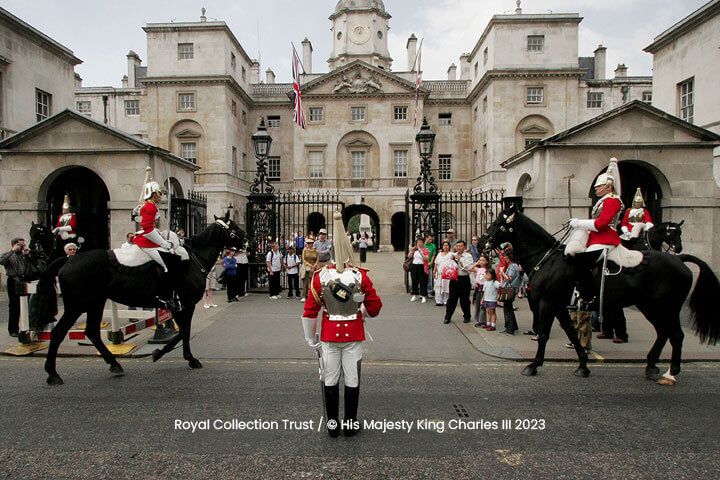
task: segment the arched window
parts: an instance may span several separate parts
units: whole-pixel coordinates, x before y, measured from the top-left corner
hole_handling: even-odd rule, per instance
[[[448,212],[443,212],[441,215],[441,231],[444,233],[453,228],[454,228],[455,220],[454,216]]]

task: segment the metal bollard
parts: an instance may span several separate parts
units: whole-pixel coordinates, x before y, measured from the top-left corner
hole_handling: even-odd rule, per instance
[[[23,282],[23,292],[20,296],[20,314],[19,323],[18,342],[24,345],[28,345],[32,343],[30,328],[30,323],[29,316],[30,310],[29,303],[30,295],[36,293],[37,289],[37,281],[33,282]]]
[[[111,323],[111,328],[107,335],[108,340],[115,345],[119,345],[123,343],[124,339],[124,335],[120,328],[117,305],[114,301],[110,301]]]

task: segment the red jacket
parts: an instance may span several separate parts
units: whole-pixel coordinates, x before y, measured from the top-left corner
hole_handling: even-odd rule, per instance
[[[622,208],[622,203],[618,197],[613,196],[603,199],[600,213],[594,220],[594,225],[597,232],[590,231],[587,246],[598,244],[615,246],[621,243],[620,237],[615,229],[615,223]]]
[[[365,341],[364,323],[362,313],[358,311],[357,320],[347,321],[330,321],[327,312],[323,308],[320,340],[324,342],[344,342]],[[361,289],[365,296],[363,303],[370,318],[378,315],[382,307],[382,302],[365,270],[359,269],[361,273]],[[316,318],[322,307],[322,286],[320,280],[320,270],[314,274],[311,286],[305,303],[303,316],[307,318]],[[333,265],[326,268],[334,268]]]
[[[141,207],[140,211],[142,232],[137,234],[133,240],[135,244],[142,248],[157,248],[159,245],[147,239],[144,235],[152,232],[155,228],[155,222],[159,215],[159,211],[156,204],[149,200]]]
[[[56,227],[70,226],[71,230],[67,232],[65,236],[70,236],[76,234],[76,216],[73,212],[68,214],[61,214],[58,218],[56,225]],[[66,215],[69,215],[69,220],[65,219]]]
[[[621,223],[621,227],[627,227],[628,231],[632,231],[633,225],[629,220],[629,216],[633,208],[629,208],[625,210],[623,219]],[[647,223],[653,223],[650,215],[647,209],[643,208],[643,218],[640,222]],[[632,222],[635,223],[637,222]]]

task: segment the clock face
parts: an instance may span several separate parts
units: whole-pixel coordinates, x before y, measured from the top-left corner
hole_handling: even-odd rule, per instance
[[[362,25],[358,25],[351,30],[350,34],[350,38],[354,43],[359,44],[365,43],[369,40],[370,36],[370,29],[367,27]]]

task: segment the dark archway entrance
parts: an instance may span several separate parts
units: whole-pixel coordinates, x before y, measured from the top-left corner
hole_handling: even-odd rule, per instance
[[[41,197],[40,201],[47,204],[44,221],[49,225],[54,226],[62,210],[63,199],[65,194],[69,195],[71,206],[71,211],[77,215],[77,234],[85,239],[83,249],[99,248],[104,249],[110,249],[110,218],[107,204],[110,199],[108,190],[102,179],[95,172],[85,167],[75,166],[65,168],[48,177],[49,184],[43,186],[40,191]],[[45,189],[46,195],[42,194]]]
[[[359,229],[361,215],[366,215],[370,218],[372,237],[372,245],[371,250],[377,250],[380,240],[380,222],[377,213],[369,206],[362,204],[353,204],[355,205],[346,206],[343,211],[343,222],[346,227],[346,229],[352,227],[353,229],[352,233],[358,233],[354,230],[356,222]]]
[[[653,220],[656,225],[662,222],[662,214],[661,201],[663,197],[662,190],[655,173],[643,163],[638,161],[627,160],[619,162],[619,167],[621,179],[621,198],[625,208],[631,208],[633,198],[638,187],[642,190],[646,206]],[[594,189],[591,184],[589,195],[593,200],[593,206],[597,199],[594,194]],[[608,169],[604,169],[593,179],[593,184],[599,175]]]
[[[326,218],[322,213],[318,212],[312,212],[307,217],[307,230],[306,234],[311,234],[317,237],[319,230],[323,228],[327,229]]]
[[[409,242],[407,238],[408,222],[408,215],[404,212],[397,212],[391,216],[391,241],[394,251],[404,251]]]

